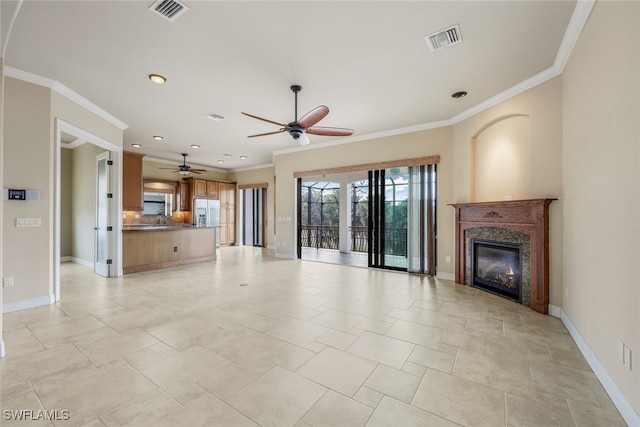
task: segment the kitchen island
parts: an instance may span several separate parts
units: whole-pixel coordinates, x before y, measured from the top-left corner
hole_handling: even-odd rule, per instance
[[[212,261],[216,259],[216,227],[197,227],[181,224],[171,224],[145,225],[123,225],[123,273],[126,274],[200,262]]]

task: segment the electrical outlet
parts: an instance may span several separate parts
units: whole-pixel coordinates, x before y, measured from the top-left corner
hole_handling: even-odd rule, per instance
[[[8,277],[3,279],[3,287],[5,288],[14,286],[14,278],[12,277]]]
[[[176,246],[173,247],[173,252],[177,252],[178,251],[178,247]]]
[[[446,256],[445,258],[445,262],[447,263],[451,263],[451,258],[450,256]]]

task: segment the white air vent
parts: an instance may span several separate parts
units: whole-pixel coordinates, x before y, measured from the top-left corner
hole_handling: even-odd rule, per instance
[[[436,51],[451,45],[457,44],[462,42],[462,39],[459,26],[457,24],[453,26],[429,35],[425,36],[425,39],[431,51]]]
[[[152,4],[149,9],[167,19],[168,21],[173,22],[182,15],[189,9],[185,4],[175,0],[158,0]]]

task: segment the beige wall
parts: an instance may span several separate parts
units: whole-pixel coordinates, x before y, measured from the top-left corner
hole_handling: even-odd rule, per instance
[[[472,166],[474,168],[473,193],[475,201],[490,201],[528,198],[531,192],[531,154],[530,138],[531,132],[529,116],[512,116],[493,123],[481,132],[472,143],[472,154],[475,161]]]
[[[39,302],[53,294],[54,274],[53,258],[54,246],[61,242],[54,242],[55,230],[55,196],[57,151],[55,147],[55,119],[59,118],[85,131],[93,134],[117,146],[122,146],[122,130],[50,89],[12,78],[5,78],[4,121],[2,172],[5,187],[40,190],[40,201],[3,203],[3,219],[2,260],[4,277],[14,277],[15,287],[3,289],[3,304],[35,299]],[[35,228],[15,228],[17,217],[41,218],[42,226]]]
[[[72,200],[73,194],[72,190],[73,178],[73,151],[70,149],[61,149],[61,199],[60,203],[61,207],[60,232],[60,257],[68,257],[72,256],[72,226],[73,222],[72,211]]]
[[[454,186],[453,199],[458,203],[484,201],[489,197],[494,197],[498,200],[504,200],[505,193],[491,193],[487,188],[480,188],[474,194],[474,178],[476,171],[476,160],[480,162],[479,166],[485,175],[485,182],[505,180],[500,169],[489,170],[487,159],[476,159],[475,146],[478,139],[494,138],[494,142],[505,135],[522,140],[529,139],[511,152],[519,157],[512,159],[522,165],[524,176],[520,177],[520,183],[511,187],[509,191],[514,192],[513,198],[558,198],[550,206],[550,304],[562,307],[562,208],[563,202],[562,175],[562,79],[557,77],[456,124],[453,131],[454,159]],[[519,120],[523,122],[516,126],[506,125]],[[447,231],[438,224],[441,233]],[[493,132],[494,128],[503,132]],[[501,192],[508,191],[503,188]]]
[[[266,231],[267,239],[267,247],[275,247],[274,222],[275,215],[274,210],[274,195],[275,189],[274,184],[275,168],[271,167],[238,172],[230,172],[227,179],[238,182],[238,186],[243,185],[266,183],[268,184],[266,191],[267,223]],[[237,215],[236,224],[242,223],[242,212],[237,208]],[[239,203],[235,204],[238,208]]]
[[[564,261],[563,282],[568,295],[563,304],[564,310],[636,411],[640,413],[640,285],[639,255],[640,251],[640,100],[640,2],[597,2],[563,75],[564,155],[563,163],[564,203]],[[633,370],[629,371],[617,358],[617,342],[620,338],[634,352]]]
[[[283,154],[276,156],[276,209],[275,213],[277,237],[276,242],[276,253],[284,257],[295,258],[295,181],[293,177],[294,172],[395,160],[400,160],[435,155],[440,155],[440,163],[438,167],[438,194],[437,211],[438,229],[444,231],[438,237],[438,273],[453,274],[453,263],[445,263],[446,256],[453,257],[454,241],[452,232],[447,233],[446,229],[453,231],[453,209],[446,204],[453,203],[453,162],[452,127],[441,128],[328,147]]]
[[[182,163],[182,156],[176,154],[176,160],[175,165],[150,161],[143,158],[143,178],[149,178],[180,181],[182,177],[179,173],[174,173],[169,169],[159,169],[162,168],[169,168],[176,167]],[[221,172],[210,170],[208,170],[201,174],[197,175],[198,178],[209,180],[227,180],[227,172]],[[205,168],[196,166],[192,166],[194,169],[207,169]],[[188,156],[186,164],[191,166],[189,162],[189,158]],[[193,174],[189,176],[195,177],[197,176]]]
[[[2,170],[5,188],[30,189],[40,191],[40,201],[13,201],[3,203],[3,228],[4,232],[2,242],[3,276],[14,278],[14,287],[3,289],[5,303],[48,296],[52,294],[50,263],[50,249],[52,245],[52,222],[50,205],[53,197],[51,184],[52,168],[51,160],[52,154],[50,119],[51,114],[50,89],[44,88],[10,78],[5,78],[4,151]],[[18,217],[41,218],[41,227],[33,228],[16,228],[16,221]]]

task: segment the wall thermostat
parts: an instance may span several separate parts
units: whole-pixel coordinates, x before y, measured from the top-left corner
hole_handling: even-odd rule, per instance
[[[10,189],[8,189],[8,200],[26,200],[26,190]]]
[[[40,200],[40,190],[10,189],[3,189],[2,192],[3,200],[20,200],[24,201],[24,200],[28,201],[32,200]]]

